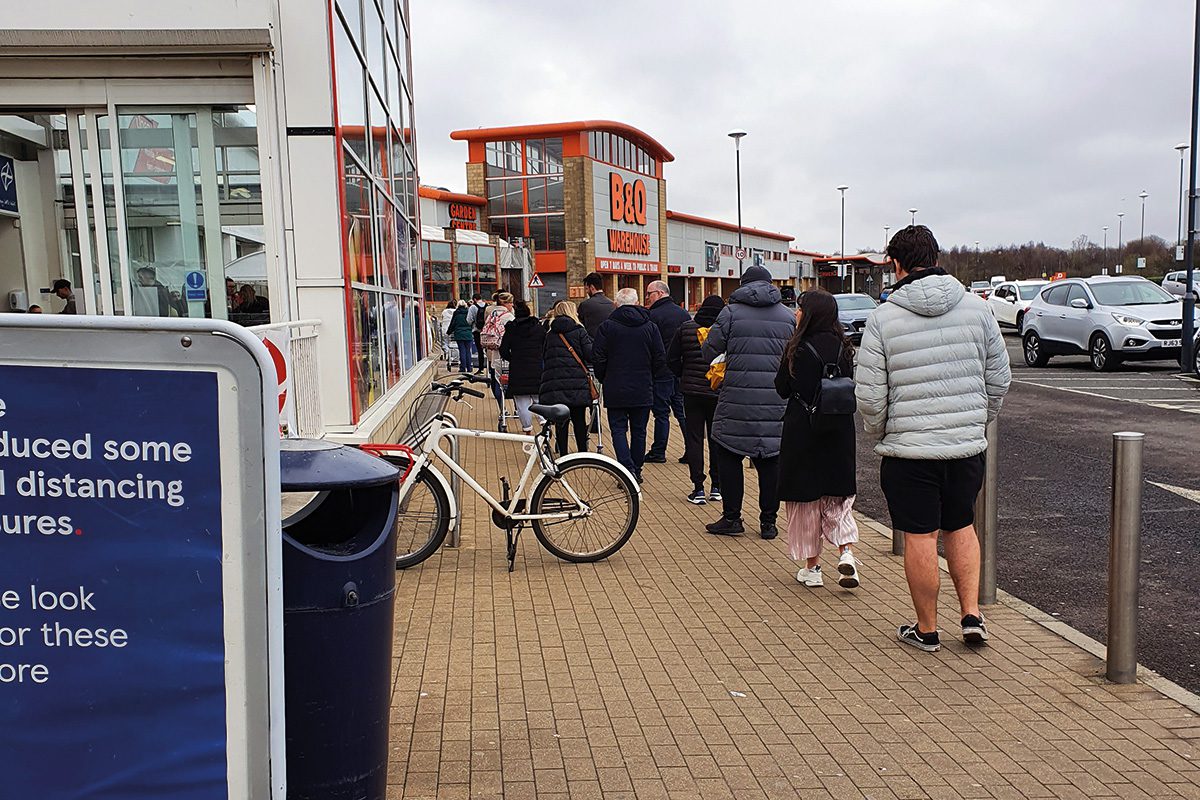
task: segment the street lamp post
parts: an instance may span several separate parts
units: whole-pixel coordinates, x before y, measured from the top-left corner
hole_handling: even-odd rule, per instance
[[[1149,195],[1144,189],[1138,196],[1142,200],[1141,213],[1141,222],[1139,239],[1144,241],[1145,235],[1145,206],[1146,200]]]
[[[1106,275],[1107,265],[1107,231],[1109,230],[1109,226],[1102,226],[1103,234],[1103,250],[1102,269]]]
[[[845,272],[850,269],[846,259],[845,248],[845,193],[849,186],[840,184],[837,188],[841,195],[841,245],[840,254],[842,262],[843,273],[842,282],[843,290],[845,281]],[[855,292],[855,284],[853,271],[851,274],[851,292]]]
[[[1118,251],[1117,258],[1123,262],[1123,220],[1124,212],[1117,212],[1118,220]]]
[[[1196,305],[1194,292],[1195,268],[1195,249],[1197,174],[1197,142],[1200,131],[1200,36],[1200,3],[1198,1],[1195,16],[1195,27],[1193,47],[1191,120],[1190,133],[1190,159],[1188,174],[1189,181],[1187,199],[1187,227],[1188,235],[1185,245],[1185,268],[1181,360],[1181,371],[1186,374],[1196,372],[1195,345],[1195,316]]]
[[[1179,189],[1178,208],[1177,237],[1177,246],[1183,244],[1182,237],[1182,220],[1184,201],[1184,181],[1185,155],[1189,147],[1188,143],[1179,143],[1174,148],[1180,153],[1180,172]]]
[[[915,215],[919,209],[910,207],[909,212],[911,216],[911,223],[909,224],[915,225]]]
[[[739,252],[743,251],[742,230],[741,195],[740,170],[740,140],[747,135],[747,131],[740,129],[735,129],[730,131],[727,135],[734,140],[735,144],[736,177],[737,191],[737,215],[738,237],[738,248]],[[739,279],[744,271],[744,258],[739,258]]]
[[[885,233],[884,240],[884,247],[882,252],[886,254],[887,246],[889,241],[889,237],[890,227],[885,225],[884,228]]]

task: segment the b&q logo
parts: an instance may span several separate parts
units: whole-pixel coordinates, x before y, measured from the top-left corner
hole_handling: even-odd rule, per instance
[[[617,172],[610,172],[610,216],[613,221],[622,222],[629,224],[647,225],[646,201],[646,188],[643,180],[639,179],[632,182],[625,182]]]

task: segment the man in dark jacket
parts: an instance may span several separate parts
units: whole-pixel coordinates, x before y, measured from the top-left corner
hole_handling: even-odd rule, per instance
[[[683,434],[685,430],[685,413],[679,379],[664,366],[661,372],[655,375],[653,413],[655,422],[653,443],[646,457],[647,463],[665,463],[670,430],[670,419],[673,412]],[[654,281],[646,286],[645,303],[652,320],[659,329],[665,350],[674,338],[681,324],[690,319],[690,315],[677,304],[670,296],[668,283],[661,281]]]
[[[537,402],[543,373],[543,351],[546,332],[540,321],[532,315],[527,303],[519,300],[514,302],[513,311],[514,319],[506,325],[499,349],[500,356],[509,362],[509,371],[506,395],[513,398],[524,434],[532,433],[533,421],[529,406]]]
[[[647,424],[653,400],[653,377],[665,366],[665,353],[660,335],[647,310],[639,306],[636,289],[626,288],[617,292],[615,312],[598,328],[593,350],[595,374],[603,383],[607,414],[615,453],[619,462],[633,473],[640,483],[644,460]]]
[[[580,304],[578,309],[579,317],[589,336],[595,339],[599,327],[613,312],[615,308],[614,302],[605,296],[602,289],[603,283],[602,276],[595,271],[585,277],[584,285],[589,297]]]
[[[670,341],[667,351],[668,366],[680,380],[685,412],[685,454],[694,488],[687,498],[689,502],[698,505],[722,500],[718,469],[711,444],[709,448],[709,476],[711,480],[711,492],[706,498],[704,488],[705,479],[704,460],[705,443],[711,435],[718,395],[712,388],[707,374],[710,364],[703,357],[699,332],[712,326],[725,305],[721,297],[713,294],[704,300],[694,319],[683,323]]]
[[[739,288],[731,296],[729,305],[719,314],[702,349],[703,357],[710,362],[720,354],[726,355],[725,377],[721,386],[712,431],[712,447],[716,454],[723,495],[723,517],[705,527],[711,534],[738,535],[744,531],[741,514],[744,491],[742,460],[749,457],[758,474],[761,537],[768,540],[777,536],[776,520],[779,504],[777,492],[778,459],[786,401],[779,397],[773,384],[787,342],[795,326],[794,313],[781,304],[781,291],[771,284],[768,270],[754,265],[744,271]]]

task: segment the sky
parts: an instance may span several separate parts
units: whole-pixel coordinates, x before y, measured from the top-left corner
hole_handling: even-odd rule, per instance
[[[885,226],[904,227],[917,207],[917,221],[931,227],[943,248],[1039,242],[1067,248],[1081,234],[1117,245],[1118,213],[1124,211],[1124,241],[1140,236],[1141,191],[1147,191],[1145,233],[1176,238],[1180,161],[1174,145],[1189,140],[1195,4],[1181,0],[802,0],[544,2],[540,0],[411,0],[416,118],[421,179],[426,184],[465,191],[466,144],[448,139],[455,129],[590,119],[615,119],[646,131],[676,157],[665,167],[668,206],[671,210],[736,221],[735,149],[726,132],[741,127],[743,224],[795,235],[794,247],[832,253],[840,250],[840,185],[847,184],[845,218],[846,251],[882,247]]]

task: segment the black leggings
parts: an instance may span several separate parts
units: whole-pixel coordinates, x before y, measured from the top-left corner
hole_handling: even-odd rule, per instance
[[[588,451],[588,426],[586,418],[587,405],[582,407],[570,407],[571,415],[569,420],[560,421],[555,423],[557,450],[560,456],[568,454],[568,425],[573,425],[577,451],[582,452]]]

